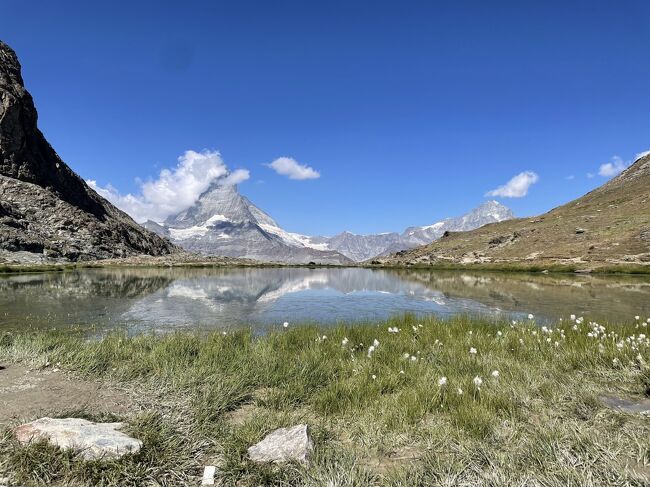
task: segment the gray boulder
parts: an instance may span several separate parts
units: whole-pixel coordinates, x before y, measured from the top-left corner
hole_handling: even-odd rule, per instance
[[[277,463],[282,463],[291,461],[295,461],[307,464],[314,447],[308,425],[302,424],[293,427],[277,429],[269,434],[261,441],[248,449],[248,455],[252,461],[260,463],[272,462]]]
[[[14,433],[17,439],[24,444],[42,439],[46,439],[50,443],[63,449],[70,449],[81,450],[81,454],[86,460],[117,458],[129,453],[134,453],[140,450],[142,446],[142,442],[119,431],[122,427],[123,423],[96,423],[76,418],[68,418],[56,419],[45,417],[32,422],[24,424],[15,428]]]

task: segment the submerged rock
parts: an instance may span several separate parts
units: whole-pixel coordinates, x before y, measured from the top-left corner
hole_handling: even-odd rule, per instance
[[[142,442],[119,431],[122,427],[123,423],[96,423],[82,419],[74,418],[55,419],[46,417],[17,427],[14,431],[16,438],[24,444],[41,439],[46,439],[50,443],[63,449],[76,449],[81,450],[81,455],[88,460],[110,458],[118,458],[129,453],[134,453],[140,450],[142,446]]]
[[[271,462],[280,463],[292,461],[307,463],[314,446],[307,424],[301,424],[293,427],[277,429],[269,434],[261,441],[248,449],[248,454],[251,460],[258,463]]]

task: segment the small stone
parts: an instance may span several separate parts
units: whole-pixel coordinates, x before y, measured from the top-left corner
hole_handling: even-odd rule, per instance
[[[269,462],[280,463],[292,461],[296,461],[302,463],[308,463],[309,457],[313,450],[314,446],[309,430],[308,424],[301,424],[293,427],[277,429],[269,434],[261,441],[248,449],[248,455],[252,461],[260,463]]]
[[[45,439],[54,445],[64,449],[79,449],[83,458],[89,460],[93,459],[118,458],[129,453],[134,453],[140,450],[142,446],[142,442],[119,431],[122,427],[123,423],[94,423],[83,419],[73,418],[56,419],[45,417],[29,423],[21,425],[14,429],[15,436],[21,443],[26,444],[34,440]]]
[[[205,466],[201,484],[202,486],[209,485],[215,485],[216,466]]]

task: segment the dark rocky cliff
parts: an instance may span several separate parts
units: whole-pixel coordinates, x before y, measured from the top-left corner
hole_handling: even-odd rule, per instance
[[[146,254],[161,255],[172,253],[178,250],[170,242],[142,228],[127,215],[102,198],[62,161],[37,127],[37,114],[32,97],[25,89],[17,56],[9,46],[0,41],[0,260],[40,261],[45,260],[89,260]]]

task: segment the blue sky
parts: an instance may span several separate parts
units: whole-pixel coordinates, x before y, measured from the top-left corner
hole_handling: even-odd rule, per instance
[[[184,151],[218,151],[229,169],[250,171],[239,190],[289,230],[309,234],[332,234],[346,229],[359,233],[399,230],[463,213],[484,201],[486,193],[529,170],[538,176],[523,198],[496,198],[522,216],[540,213],[580,195],[606,181],[598,169],[618,155],[624,164],[640,152],[650,149],[650,66],[648,62],[650,5],[646,0],[604,1],[311,2],[125,1],[95,2],[0,0],[0,37],[19,53],[26,85],[36,100],[40,127],[59,154],[78,173],[123,195],[141,193],[141,181],[156,180],[162,168],[174,169]],[[321,174],[319,178],[296,180],[277,173],[268,164],[280,157],[289,157]]]

